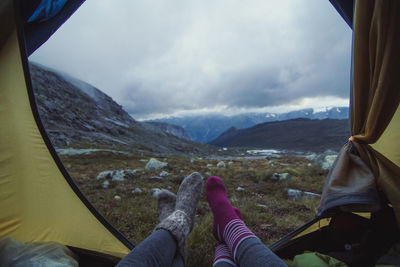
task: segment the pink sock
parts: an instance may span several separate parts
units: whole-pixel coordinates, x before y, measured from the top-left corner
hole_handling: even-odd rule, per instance
[[[228,246],[226,244],[218,242],[215,251],[214,261],[213,266],[220,262],[226,262],[234,266],[236,266],[235,261]],[[233,207],[234,210],[237,216],[241,219],[242,219],[242,215],[239,209],[235,207]],[[217,225],[215,220],[213,224],[213,228],[212,233],[217,232]]]
[[[234,266],[236,266],[235,262],[229,248],[226,244],[220,243],[216,246],[214,260],[213,266],[221,262],[226,262]]]
[[[214,221],[215,229],[213,226],[213,233],[217,240],[226,244],[235,258],[237,248],[241,242],[248,238],[255,236],[247,227],[238,215],[236,214],[235,209],[230,203],[226,194],[226,188],[221,178],[213,176],[207,180],[206,187],[206,193],[208,201],[214,216]]]
[[[218,241],[217,234],[218,232],[216,220],[214,220],[213,223],[212,232]],[[232,206],[236,215],[241,219],[242,219],[242,215],[240,211],[237,207]]]

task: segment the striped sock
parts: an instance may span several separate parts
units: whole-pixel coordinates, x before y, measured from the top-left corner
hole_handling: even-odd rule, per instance
[[[241,219],[241,215],[237,208],[233,207],[230,203],[226,193],[226,188],[224,183],[221,178],[214,176],[208,178],[206,185],[206,193],[207,199],[214,216],[213,231],[212,231],[215,237],[218,241],[223,242],[228,246],[235,260],[236,258],[236,251],[241,242],[248,238],[256,237],[247,227]]]
[[[235,263],[234,258],[233,258],[229,248],[226,244],[220,243],[216,246],[214,260],[213,266],[217,266],[216,265],[221,262],[226,262],[232,265],[233,266],[237,266]]]
[[[236,255],[237,249],[239,246],[245,239],[250,238],[256,237],[248,228],[242,220],[238,219],[233,219],[227,224],[226,224],[223,235],[223,238],[225,242],[229,248],[232,254],[234,259],[236,259]]]

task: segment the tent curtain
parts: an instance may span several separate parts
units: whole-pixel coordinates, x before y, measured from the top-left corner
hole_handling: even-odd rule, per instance
[[[371,168],[375,176],[378,187],[392,204],[398,221],[400,224],[400,168],[379,152],[370,146],[378,141],[387,128],[398,108],[400,100],[400,1],[394,0],[358,0],[356,6],[354,37],[354,48],[353,61],[354,67],[352,101],[352,115],[353,119],[352,132],[355,139],[354,143],[361,157]],[[392,143],[392,149],[399,149],[398,143]]]
[[[354,211],[375,211],[379,205],[378,192],[382,191],[394,208],[399,223],[400,221],[400,178],[400,168],[379,152],[370,146],[376,143],[386,130],[398,108],[400,100],[400,77],[398,73],[400,69],[400,1],[394,0],[358,0],[355,5],[353,45],[353,69],[351,101],[352,140],[345,145],[339,153],[338,158],[329,174],[324,189],[319,209],[319,215],[321,215],[334,207],[346,207]],[[398,145],[394,143],[391,149],[397,149]],[[369,172],[364,168],[368,167]]]

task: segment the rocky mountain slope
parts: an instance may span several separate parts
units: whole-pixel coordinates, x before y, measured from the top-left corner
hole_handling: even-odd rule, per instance
[[[143,126],[154,131],[159,131],[173,135],[180,138],[188,140],[192,140],[192,138],[190,135],[183,127],[175,125],[162,122],[142,122]]]
[[[30,68],[33,86],[39,113],[52,142],[57,148],[73,147],[121,147],[127,150],[136,149],[161,153],[208,153],[215,149],[211,146],[192,142],[176,137],[168,130],[164,131],[154,126],[150,127],[135,120],[107,95],[89,84],[64,74],[31,62]]]
[[[194,141],[206,143],[212,141],[225,131],[231,127],[246,128],[254,126],[261,123],[277,121],[281,121],[299,118],[318,119],[348,119],[349,110],[348,107],[333,107],[318,111],[311,109],[313,108],[298,110],[280,114],[276,113],[248,113],[231,116],[225,116],[216,114],[208,115],[203,115],[180,117],[176,117],[152,120],[156,122],[164,122],[176,125],[183,127],[192,137]]]
[[[232,127],[215,139],[210,144],[223,147],[246,147],[272,149],[280,149],[298,151],[307,151],[322,152],[329,149],[337,152],[347,140],[350,135],[349,123],[348,120],[325,119],[321,120],[299,119],[272,122],[259,124],[250,128],[244,129],[240,129]]]

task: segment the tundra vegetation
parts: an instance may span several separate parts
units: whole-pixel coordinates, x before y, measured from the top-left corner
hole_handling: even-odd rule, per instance
[[[314,162],[303,157],[287,154],[279,158],[265,158],[251,159],[237,158],[224,160],[225,167],[217,167],[220,159],[193,158],[177,156],[172,156],[157,159],[163,162],[167,162],[168,166],[159,170],[145,170],[146,163],[152,156],[132,153],[120,154],[104,151],[98,151],[84,155],[61,155],[64,164],[73,178],[87,197],[102,214],[121,232],[136,245],[147,237],[158,223],[156,201],[152,194],[154,188],[167,189],[175,193],[184,177],[195,171],[200,172],[206,180],[211,175],[220,176],[226,184],[229,198],[232,204],[241,210],[245,223],[265,244],[269,245],[314,217],[320,198],[302,198],[294,199],[288,196],[288,189],[297,189],[314,193],[321,194],[327,172]],[[188,266],[212,266],[212,262],[216,243],[211,232],[213,218],[204,193],[197,209],[195,227],[188,240]],[[99,173],[108,170],[131,170],[122,181],[118,179],[112,180],[110,176],[97,179]],[[276,179],[275,173],[290,173],[290,180],[285,180]],[[159,177],[163,171],[162,179],[149,179],[155,176]]]

